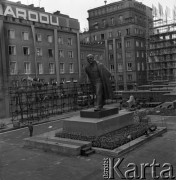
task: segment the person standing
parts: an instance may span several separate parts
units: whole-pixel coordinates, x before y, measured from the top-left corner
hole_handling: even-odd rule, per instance
[[[111,84],[110,78],[111,74],[109,71],[103,64],[96,61],[92,53],[87,56],[88,65],[85,67],[85,71],[91,83],[94,87],[96,94],[96,105],[97,105],[94,111],[100,111],[102,110],[104,105],[105,105],[105,100],[113,97],[112,85]]]
[[[29,125],[28,124],[29,134],[31,138],[33,135],[33,125],[31,121]]]

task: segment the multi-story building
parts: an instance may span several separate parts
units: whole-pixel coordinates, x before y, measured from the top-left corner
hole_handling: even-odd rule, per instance
[[[36,7],[33,5],[24,5],[19,2],[16,3],[8,1],[1,1],[0,4],[0,71],[0,106],[1,112],[4,112],[1,107],[8,106],[8,99],[7,88],[8,86],[17,85],[22,78],[38,78],[46,82],[50,82],[57,81],[58,83],[69,80],[69,81],[78,80],[81,74],[79,69],[80,59],[79,27],[79,23],[78,20],[71,18],[67,15],[63,15],[58,11],[52,14],[45,12],[44,8]],[[8,112],[8,108],[6,108]]]
[[[96,8],[88,10],[89,17],[88,18],[89,27],[89,31],[85,33],[84,38],[84,42],[104,42],[105,46],[105,56],[106,66],[110,69],[115,80],[116,88],[122,90],[133,89],[134,86],[139,85],[146,84],[147,80],[146,53],[146,30],[148,27],[148,21],[151,21],[152,17],[152,9],[134,0],[124,0],[109,4]]]
[[[148,54],[148,59],[147,63],[148,67],[148,80],[149,82],[156,81],[161,81],[159,82],[168,81],[176,81],[176,27],[175,22],[171,21],[165,22],[162,21],[164,20],[158,20],[153,22],[153,25],[150,30]]]

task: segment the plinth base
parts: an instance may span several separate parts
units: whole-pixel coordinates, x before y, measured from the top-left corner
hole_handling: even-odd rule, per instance
[[[133,124],[133,117],[132,117],[134,112],[122,111],[120,111],[119,114],[117,114],[101,118],[85,118],[78,116],[73,117],[66,119],[63,120],[63,131],[65,132],[86,136],[99,136],[113,131],[129,125]]]
[[[100,111],[94,111],[94,108],[84,110],[80,111],[80,115],[81,117],[90,118],[101,118],[109,116],[116,114],[118,114],[118,108],[116,107],[108,107],[104,108]]]

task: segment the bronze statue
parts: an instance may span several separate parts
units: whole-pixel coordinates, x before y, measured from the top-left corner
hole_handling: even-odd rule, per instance
[[[112,88],[110,80],[111,73],[109,71],[103,64],[96,61],[95,60],[94,56],[91,54],[90,53],[87,57],[88,64],[85,69],[85,71],[91,83],[94,87],[96,92],[96,104],[97,106],[94,111],[100,111],[102,110],[104,105],[105,105],[105,100],[108,99],[112,98],[113,94],[112,92]]]

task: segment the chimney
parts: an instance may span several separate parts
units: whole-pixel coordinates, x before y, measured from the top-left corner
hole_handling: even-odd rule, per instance
[[[56,15],[60,15],[60,11],[57,11],[52,14]]]
[[[28,6],[34,8],[34,4],[31,4]]]

